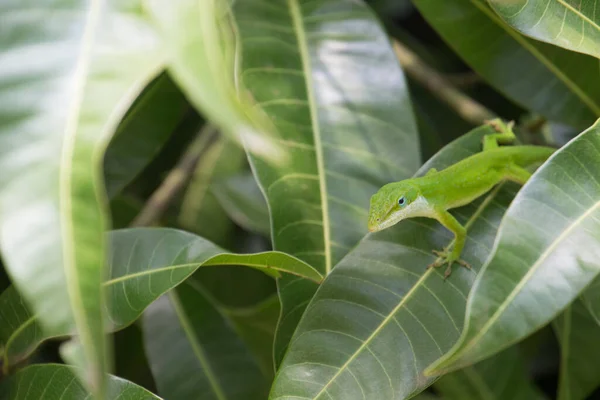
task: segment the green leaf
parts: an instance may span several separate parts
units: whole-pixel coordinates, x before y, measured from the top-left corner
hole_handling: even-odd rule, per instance
[[[599,273],[600,206],[600,120],[555,153],[528,181],[505,215],[490,257],[477,279],[468,301],[464,328],[460,339],[452,349],[428,369],[428,373],[446,372],[488,357],[533,333],[548,323],[578,297]]]
[[[0,400],[19,400],[23,399],[32,400],[85,400],[90,398],[91,393],[77,381],[76,374],[83,372],[74,368],[59,364],[39,364],[26,367],[0,383]],[[160,398],[143,388],[125,380],[114,376],[108,376],[105,400],[118,400],[122,399],[133,400],[159,400]]]
[[[233,230],[236,228],[211,191],[216,182],[240,171],[247,165],[245,161],[246,157],[242,148],[223,137],[219,137],[203,155],[189,184],[182,201],[178,217],[179,225],[185,229],[195,233],[223,247],[233,249],[234,242]]]
[[[270,223],[268,207],[254,176],[250,173],[233,176],[217,183],[212,187],[212,191],[228,214],[237,224],[250,231],[262,234],[266,236],[270,235]]]
[[[561,361],[558,394],[558,400],[585,400],[596,389],[600,386],[600,372],[597,367],[597,363],[600,358],[600,346],[597,341],[600,336],[600,326],[590,314],[581,301],[577,300],[557,318],[552,323],[559,341],[561,350]]]
[[[106,151],[104,162],[104,172],[108,197],[112,199],[124,189],[149,163],[159,152],[175,130],[190,107],[185,98],[165,72],[148,85],[132,105],[119,125],[115,134]]]
[[[273,346],[276,328],[280,313],[280,303],[277,295],[274,295],[252,307],[242,308],[226,308],[222,310],[228,317],[234,325],[238,333],[259,361],[263,373],[269,377],[269,382],[271,382],[274,374],[273,351]]]
[[[521,357],[517,347],[514,346],[489,359],[441,377],[434,385],[435,389],[442,395],[445,400],[479,400],[483,399],[492,400],[503,400],[507,399],[516,400],[525,400],[544,399],[545,397],[528,379],[523,358]]]
[[[161,68],[162,58],[153,32],[140,13],[141,6],[135,2],[59,0],[32,3],[15,0],[1,2],[2,24],[0,82],[0,168],[0,244],[6,267],[14,283],[40,318],[40,323],[49,336],[64,332],[74,333],[83,344],[86,380],[95,396],[103,398],[104,372],[109,364],[103,326],[101,283],[104,277],[105,251],[104,234],[108,223],[105,211],[101,171],[103,152],[120,119],[140,92]]]
[[[600,81],[598,77],[598,61],[588,56],[572,52],[525,37],[503,22],[487,4],[484,0],[412,0],[424,17],[458,55],[499,92],[523,106],[550,119],[565,122],[581,129],[588,127],[600,116]]]
[[[222,400],[262,400],[266,398],[270,383],[261,372],[258,362],[233,328],[231,323],[200,284],[192,280],[188,280],[149,306],[144,315],[144,337],[146,350],[160,396],[173,400],[196,398]]]
[[[281,145],[288,149],[291,160],[289,165],[276,167],[251,156],[250,160],[256,177],[269,205],[274,249],[294,255],[311,264],[324,275],[366,234],[369,199],[383,184],[410,176],[419,165],[419,149],[415,123],[404,77],[385,32],[363,1],[339,0],[320,0],[303,3],[297,0],[282,1],[249,0],[235,3],[234,14],[242,39],[240,79],[278,130]],[[278,282],[282,311],[275,345],[276,363],[280,360],[305,306],[317,288],[310,282],[287,277]]]
[[[211,266],[244,265],[262,271],[277,278],[283,272],[293,274],[308,280],[320,281],[322,277],[315,269],[296,258],[280,252],[270,252],[251,254],[230,254],[202,238],[187,232],[166,228],[135,228],[111,232],[110,279],[103,283],[108,301],[108,308],[105,314],[108,320],[106,324],[108,331],[122,329],[136,320],[147,306],[163,294],[182,282],[200,267]],[[1,344],[5,347],[4,361],[6,366],[27,356],[42,341],[54,336],[68,336],[71,330],[46,332],[38,326],[38,318],[27,309],[16,291],[7,291],[0,296],[0,326],[4,326],[0,333]],[[13,309],[18,313],[13,316]]]
[[[444,281],[441,270],[426,267],[435,260],[432,250],[445,247],[454,236],[435,220],[422,218],[408,219],[386,230],[366,236],[329,274],[307,308],[276,376],[270,399],[297,396],[322,400],[360,400],[364,398],[406,399],[430,385],[434,379],[423,375],[423,370],[451,347],[459,337],[468,294],[477,272],[489,253],[500,221],[518,186],[505,183],[467,206],[452,210],[453,215],[468,228],[468,238],[462,255],[474,269],[455,268],[448,280]],[[489,126],[483,126],[468,133],[445,147],[419,170],[418,175],[424,174],[431,168],[442,169],[481,150],[482,137],[493,132]]]
[[[597,277],[590,285],[586,291],[582,294],[581,299],[587,308],[590,313],[600,325],[600,277]]]
[[[509,24],[524,34],[539,40],[559,46],[570,50],[587,54],[600,58],[600,16],[597,12],[597,0],[581,0],[577,1],[569,0],[488,0],[490,4],[499,15]]]
[[[201,2],[194,0],[179,0],[175,8],[171,0],[149,0],[145,4],[161,34],[168,52],[169,69],[174,79],[189,99],[191,103],[233,140],[237,143],[243,144],[249,152],[274,165],[283,165],[289,160],[282,146],[275,142],[271,124],[254,106],[243,87],[236,87],[234,80],[236,43],[229,11],[229,0],[205,0]]]

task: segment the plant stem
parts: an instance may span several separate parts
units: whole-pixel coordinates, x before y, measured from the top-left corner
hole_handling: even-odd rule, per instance
[[[149,226],[155,223],[164,213],[174,198],[185,186],[191,178],[201,157],[212,141],[216,137],[217,129],[212,125],[206,124],[201,130],[180,159],[175,167],[169,173],[160,186],[155,190],[142,209],[130,225],[134,227]]]
[[[460,91],[439,73],[421,60],[418,56],[405,46],[396,40],[394,40],[393,45],[396,55],[400,63],[408,75],[423,85],[435,95],[447,104],[465,120],[476,125],[480,125],[491,119],[497,118],[496,114]]]

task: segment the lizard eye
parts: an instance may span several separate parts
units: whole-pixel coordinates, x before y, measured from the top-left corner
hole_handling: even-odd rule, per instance
[[[401,206],[405,205],[406,201],[404,196],[402,197],[398,200],[398,204]]]

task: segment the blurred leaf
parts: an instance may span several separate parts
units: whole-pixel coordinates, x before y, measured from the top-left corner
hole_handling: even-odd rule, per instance
[[[424,369],[448,350],[459,337],[468,295],[477,272],[490,252],[499,223],[518,186],[505,183],[467,206],[452,210],[452,214],[468,228],[468,237],[462,257],[473,266],[473,271],[456,267],[447,281],[443,280],[442,271],[426,267],[436,259],[431,250],[447,246],[454,236],[434,219],[411,218],[383,231],[368,235],[339,263],[325,280],[307,308],[276,376],[270,398],[301,396],[310,399],[348,400],[378,398],[399,400],[409,398],[431,384],[434,379],[423,375]],[[425,174],[430,168],[443,169],[481,150],[482,137],[493,132],[488,125],[472,131],[446,146],[420,169],[417,175]]]
[[[419,162],[418,141],[405,81],[386,34],[369,9],[361,1],[341,0],[320,0],[302,3],[297,0],[265,2],[261,0],[250,0],[235,3],[234,14],[242,39],[240,78],[277,129],[281,138],[280,143],[288,149],[291,160],[290,165],[275,167],[250,156],[253,171],[269,204],[274,249],[292,254],[311,264],[324,275],[367,233],[367,217],[370,196],[383,184],[409,176],[416,169]],[[276,337],[275,360],[279,362],[306,305],[316,289],[316,285],[290,277],[278,281],[282,312]]]
[[[201,266],[242,265],[257,269],[271,276],[280,276],[280,272],[288,272],[311,280],[320,281],[321,275],[309,265],[289,255],[278,252],[269,252],[253,254],[230,254],[202,238],[187,232],[165,228],[137,228],[114,231],[110,234],[111,243],[110,279],[104,283],[108,300],[106,327],[110,330],[121,329],[129,325],[141,315],[144,309],[161,295],[179,284]],[[8,290],[0,296],[0,324],[3,328],[0,332],[1,345],[5,347],[4,362],[6,367],[28,355],[42,341],[54,336],[68,336],[72,332],[68,330],[49,333],[39,328],[37,317],[30,313],[17,292]]]
[[[572,305],[565,309],[563,313],[552,322],[561,347],[561,362],[558,395],[558,400],[585,400],[596,389],[600,386],[600,371],[597,367],[600,356],[600,345],[598,341],[600,334],[600,326],[580,301],[576,300]]]
[[[409,86],[414,106],[414,110],[419,130],[421,149],[421,154],[423,159],[428,159],[450,142],[456,139],[466,132],[474,128],[474,126],[461,118],[451,109],[418,83],[409,79]]]
[[[593,123],[596,118],[600,117],[600,81],[598,77],[598,60],[588,56],[572,52],[527,38],[516,32],[499,18],[484,0],[413,0],[414,4],[425,18],[460,56],[480,75],[497,90],[521,105],[552,120],[561,121],[582,129]]]
[[[72,400],[87,400],[92,395],[76,380],[75,375],[83,372],[74,368],[59,364],[40,364],[26,367],[4,381],[0,382],[0,400],[61,400],[65,399]],[[107,387],[105,400],[144,400],[161,399],[150,392],[135,384],[114,376],[108,376],[107,381]]]
[[[192,281],[187,281],[149,306],[144,315],[144,338],[148,356],[158,389],[159,395],[171,400],[198,398],[207,399],[264,400],[268,392],[269,382],[261,372],[257,361],[242,341],[230,322],[206,293],[202,286]]]
[[[600,233],[600,120],[557,152],[537,171],[520,192],[503,219],[493,251],[477,279],[468,301],[464,329],[460,339],[452,349],[427,370],[433,373],[447,372],[486,358],[524,338],[547,324],[585,290],[600,271]]]
[[[101,169],[104,150],[118,123],[138,94],[159,71],[163,61],[153,32],[140,13],[141,5],[136,1],[84,2],[72,0],[54,0],[35,3],[10,0],[0,2],[2,20],[0,82],[0,174],[0,244],[6,267],[14,283],[40,318],[40,323],[49,336],[64,332],[76,333],[84,349],[85,372],[86,382],[97,397],[103,398],[104,372],[109,364],[103,326],[101,283],[104,277],[105,250],[104,235],[108,222],[105,212]]]
[[[488,0],[493,9],[509,24],[521,32],[536,39],[562,47],[570,50],[587,54],[600,58],[600,13],[597,17],[597,0],[513,0],[509,1],[503,0]]]
[[[255,306],[242,309],[225,308],[223,311],[235,326],[238,333],[259,361],[263,373],[269,377],[271,383],[274,374],[273,351],[273,346],[276,328],[280,312],[280,305],[278,295],[273,295],[266,300]]]
[[[438,392],[442,395],[444,400],[479,400],[483,399],[490,400],[503,400],[507,399],[516,400],[527,400],[542,399],[546,397],[530,381],[527,376],[523,358],[519,354],[517,347],[513,346],[490,359],[448,374],[440,378],[434,385]]]
[[[108,197],[113,198],[119,193],[138,175],[159,152],[182,120],[189,106],[183,95],[164,72],[156,78],[139,96],[128,111],[118,127],[114,137],[107,148],[104,160],[104,172]]]
[[[178,217],[179,225],[187,230],[195,233],[216,244],[229,249],[234,249],[235,239],[233,235],[235,227],[211,191],[216,181],[238,172],[246,166],[246,157],[242,148],[220,136],[203,155],[190,182],[184,195]]]
[[[192,104],[234,141],[243,144],[249,152],[273,164],[284,164],[288,158],[280,144],[276,143],[272,134],[272,127],[260,112],[255,108],[243,87],[235,86],[239,83],[234,81],[235,59],[236,44],[229,12],[229,0],[207,0],[200,2],[193,0],[179,0],[174,6],[172,0],[150,0],[145,3],[149,12],[160,31],[169,53],[169,70]]]
[[[266,236],[270,236],[270,224],[268,207],[264,197],[252,173],[244,173],[228,178],[217,183],[212,187],[212,191],[228,214],[237,224],[250,231],[262,234]]]
[[[112,229],[120,229],[128,227],[142,209],[144,205],[140,199],[131,195],[119,194],[111,200],[110,206],[112,225]]]
[[[153,392],[156,392],[156,388],[145,352],[141,325],[138,320],[124,329],[114,333],[114,358],[115,370],[114,374],[119,377],[135,383]]]

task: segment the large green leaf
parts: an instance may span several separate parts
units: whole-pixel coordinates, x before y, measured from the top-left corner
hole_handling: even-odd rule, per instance
[[[113,198],[127,186],[159,152],[175,130],[190,107],[185,98],[166,73],[163,73],[152,82],[139,96],[125,115],[106,151],[104,162],[104,171],[106,183],[106,188],[109,198]]]
[[[597,0],[513,0],[509,1],[503,0],[488,0],[496,12],[508,23],[521,32],[534,38],[571,50],[591,55],[600,58],[600,16],[597,12]]]
[[[280,144],[288,149],[291,161],[288,166],[274,167],[255,157],[250,157],[254,172],[269,205],[274,248],[301,258],[325,275],[366,233],[369,198],[383,184],[410,176],[420,162],[415,124],[404,78],[386,35],[379,23],[362,1],[340,0],[320,0],[308,2],[249,0],[235,3],[234,13],[242,41],[240,79],[275,126],[280,136]],[[317,286],[291,277],[282,279],[279,284],[282,312],[276,339],[275,359],[279,361],[300,317]]]
[[[196,398],[222,400],[264,400],[267,395],[270,382],[261,372],[258,362],[237,333],[232,323],[219,309],[217,305],[200,283],[189,280],[151,304],[144,314],[144,337],[146,350],[159,395],[172,400]]]
[[[600,271],[600,218],[600,119],[598,122],[555,153],[529,180],[504,217],[492,254],[477,279],[468,301],[464,329],[460,339],[452,349],[429,369],[432,373],[445,372],[483,359],[526,337],[551,321],[587,288]]]
[[[484,0],[412,0],[425,18],[460,56],[480,75],[497,90],[521,105],[552,120],[562,121],[579,128],[584,129],[600,116],[600,79],[598,79],[598,61],[590,56],[575,53],[525,37],[501,20]]]
[[[275,141],[271,125],[261,112],[252,107],[253,101],[242,88],[236,92],[234,76],[236,51],[236,43],[229,12],[230,0],[178,0],[176,7],[171,0],[150,0],[145,3],[151,16],[161,33],[168,52],[169,70],[192,104],[234,141],[244,144],[249,152],[274,165],[281,165],[289,161],[287,155],[281,145]]]
[[[468,294],[477,272],[491,250],[494,237],[504,211],[514,195],[516,185],[505,184],[467,206],[452,211],[459,221],[468,225],[468,236],[463,256],[473,267],[472,271],[457,267],[447,281],[443,281],[442,270],[425,268],[436,259],[431,250],[445,247],[454,236],[434,220],[419,218],[406,220],[384,231],[369,235],[338,264],[321,285],[308,307],[295,333],[283,362],[277,373],[271,395],[272,399],[297,396],[309,399],[348,400],[367,398],[406,399],[422,390],[434,381],[423,375],[423,370],[447,351],[459,337]],[[494,132],[489,126],[476,129],[449,144],[419,170],[419,176],[432,168],[442,169],[481,150],[482,136]]]
[[[596,389],[600,386],[600,372],[596,366],[600,357],[600,345],[598,341],[600,334],[600,326],[590,314],[581,301],[577,300],[558,317],[553,322],[553,326],[560,343],[561,355],[561,361],[558,394],[558,400],[585,400]]]
[[[59,364],[39,364],[26,367],[4,381],[0,383],[0,400],[20,400],[24,399],[31,400],[88,400],[92,394],[78,382],[74,374],[83,372],[74,368]],[[114,376],[108,376],[107,381],[107,387],[106,396],[102,399],[109,400],[159,400],[160,398],[143,388],[125,380]]]
[[[108,224],[105,211],[101,171],[103,152],[120,119],[140,92],[159,70],[162,58],[152,30],[141,15],[138,1],[102,1],[56,0],[35,3],[10,0],[0,2],[2,19],[0,85],[0,239],[2,253],[12,280],[38,315],[44,330],[50,335],[65,331],[77,334],[83,346],[87,380],[94,394],[102,399],[104,375],[107,364],[107,345],[103,327],[101,283],[104,277],[105,252],[104,231]]]
[[[238,265],[251,267],[276,277],[283,271],[318,282],[322,277],[315,269],[298,259],[280,252],[270,252],[251,254],[230,254],[202,238],[187,232],[165,228],[135,228],[111,232],[110,279],[104,282],[105,292],[109,300],[106,312],[107,321],[106,325],[109,330],[121,329],[136,320],[147,306],[163,294],[179,284],[200,267],[207,266]],[[65,336],[71,334],[71,330],[46,332],[39,327],[37,316],[29,312],[16,291],[8,290],[0,296],[0,324],[3,328],[0,332],[0,343],[5,349],[4,357],[6,366],[24,358],[43,340],[56,336]]]
[[[443,376],[434,385],[435,389],[442,395],[445,400],[503,400],[507,399],[516,400],[525,400],[544,399],[545,397],[532,383],[527,376],[524,361],[519,352],[517,347],[514,346],[489,359]]]

